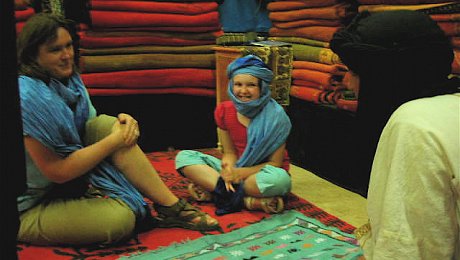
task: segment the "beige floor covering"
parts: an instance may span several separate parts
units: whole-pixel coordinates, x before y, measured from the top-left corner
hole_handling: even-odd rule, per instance
[[[297,195],[307,200],[327,212],[356,227],[359,227],[367,222],[366,199],[358,194],[347,190],[328,181],[323,179],[316,175],[306,170],[291,164],[290,172],[292,176],[293,185],[292,192]]]

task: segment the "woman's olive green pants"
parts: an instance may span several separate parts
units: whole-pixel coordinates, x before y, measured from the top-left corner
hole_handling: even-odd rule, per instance
[[[68,199],[48,199],[21,214],[20,219],[21,223],[18,235],[18,241],[27,242],[38,245],[61,245],[65,244],[74,245],[78,245],[94,243],[113,243],[128,238],[133,232],[135,225],[135,216],[132,210],[121,200],[104,197],[99,192],[90,189],[83,197]],[[94,143],[110,134],[113,124],[118,120],[114,117],[105,115],[101,115],[88,121],[86,125],[86,130],[85,143],[90,144]]]

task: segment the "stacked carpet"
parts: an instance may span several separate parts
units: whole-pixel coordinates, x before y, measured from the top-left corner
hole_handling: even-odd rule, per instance
[[[215,216],[215,207],[210,203],[199,204],[191,199],[186,187],[190,182],[179,174],[174,167],[174,159],[178,151],[150,152],[147,156],[165,183],[174,194],[189,201],[214,217],[219,221],[222,231],[201,232],[177,228],[154,228],[134,235],[130,239],[119,244],[107,246],[101,245],[89,245],[80,247],[68,246],[36,246],[22,243],[18,244],[18,253],[19,259],[37,260],[41,259],[54,260],[69,260],[73,259],[86,260],[112,260],[124,256],[135,255],[173,245],[206,237],[207,241],[222,241],[220,234],[230,234],[234,232],[264,232],[258,227],[263,226],[268,227],[263,220],[274,216],[260,211],[250,211],[246,210],[221,216]],[[285,197],[285,212],[289,214],[288,222],[284,224],[284,220],[277,225],[282,228],[287,227],[292,235],[285,234],[277,239],[277,246],[280,250],[293,252],[297,249],[316,246],[320,247],[313,252],[318,254],[330,252],[329,247],[342,247],[349,256],[360,255],[360,251],[352,234],[355,227],[328,213],[307,201],[291,193]],[[219,157],[221,153],[215,148],[200,150],[206,153]],[[263,252],[260,247],[255,246],[248,249],[258,253]],[[266,246],[274,245],[271,239],[264,240]],[[334,237],[334,245],[320,242],[332,242],[326,237]],[[273,230],[268,230],[269,232],[260,233],[268,238]],[[302,223],[295,222],[292,226],[292,218],[301,219]],[[160,257],[154,257],[149,259],[169,259],[164,255]],[[238,238],[245,239],[250,238],[240,236],[236,233]],[[234,259],[244,259],[236,254]],[[331,259],[319,256],[315,259]],[[357,259],[345,256],[341,259]],[[244,229],[256,224],[255,228]],[[214,259],[204,257],[196,259]],[[153,203],[147,200],[150,205]]]
[[[161,94],[174,94],[195,95],[215,97],[215,57],[212,49],[215,45],[216,38],[223,34],[219,21],[218,4],[214,1],[141,1],[119,0],[89,0],[90,25],[80,31],[80,54],[79,65],[83,79],[91,95]]]
[[[342,82],[347,70],[338,57],[329,47],[329,42],[336,31],[346,25],[357,14],[357,7],[356,2],[345,0],[312,0],[308,1],[298,0],[279,0],[268,3],[267,7],[273,26],[269,32],[269,39],[291,43],[293,47],[294,62],[292,73],[292,84],[290,90],[290,95],[303,100],[317,104],[329,106],[356,112],[357,103],[356,98],[343,95],[345,87]]]
[[[452,64],[452,71],[453,75],[460,75],[460,4],[458,1],[440,0],[359,0],[360,5],[358,9],[359,12],[367,11],[372,12],[380,12],[390,10],[416,10],[428,14],[435,21],[451,40],[454,50],[455,58]]]
[[[26,2],[22,1],[15,1],[14,9],[14,13],[16,25],[16,33],[19,34],[22,30],[23,27],[28,19],[35,14],[35,10],[29,5]]]
[[[269,3],[267,7],[270,12],[269,17],[271,19],[273,26],[269,31],[270,36],[284,37],[296,35],[294,36],[326,42],[329,42],[333,34],[338,28],[342,27],[342,21],[353,15],[353,6],[349,3],[338,1],[295,1],[283,0]]]
[[[342,80],[348,70],[347,70],[346,66],[339,64],[332,64],[332,65],[306,61],[294,61],[293,64],[291,95],[298,97],[304,97],[307,101],[319,104],[336,104],[336,102],[341,96],[341,91],[343,88]]]

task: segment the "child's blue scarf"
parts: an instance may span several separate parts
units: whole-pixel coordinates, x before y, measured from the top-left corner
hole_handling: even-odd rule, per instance
[[[291,122],[281,105],[271,98],[271,92],[269,86],[274,74],[267,67],[257,56],[252,55],[248,55],[233,62],[227,67],[227,75],[229,79],[227,94],[235,105],[238,112],[251,119],[248,129],[248,142],[245,150],[239,159],[236,163],[236,167],[241,167],[257,165],[266,159],[284,143],[285,143],[291,128]],[[233,77],[239,74],[248,74],[261,79],[260,99],[247,102],[243,102],[234,96],[233,91]]]
[[[238,112],[251,119],[248,129],[248,138],[246,147],[243,153],[236,163],[236,167],[246,167],[256,165],[262,163],[286,141],[291,129],[291,122],[284,110],[271,96],[269,85],[273,77],[273,73],[259,57],[252,55],[247,55],[232,62],[227,68],[227,75],[229,79],[227,93],[234,104]],[[244,195],[244,182],[235,185],[236,192],[230,192],[226,191],[225,184],[220,178],[214,191],[216,207],[217,207],[216,214],[221,215],[241,210],[243,206],[242,202]],[[244,102],[240,101],[233,93],[233,77],[239,74],[248,74],[261,79],[260,99]]]
[[[69,80],[68,87],[53,78],[47,86],[43,81],[25,76],[20,76],[18,81],[20,89],[21,104],[24,134],[32,137],[64,158],[75,151],[84,147],[81,136],[83,136],[86,122],[89,116],[89,105],[87,93],[79,75],[75,74]],[[113,198],[120,198],[133,210],[138,218],[143,218],[146,213],[146,204],[141,194],[128,182],[124,176],[118,169],[105,160],[100,162],[97,166],[85,175],[90,183],[95,187],[101,190],[107,195]]]

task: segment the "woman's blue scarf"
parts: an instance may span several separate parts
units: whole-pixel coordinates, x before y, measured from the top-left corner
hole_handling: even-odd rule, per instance
[[[251,119],[248,129],[248,138],[246,147],[243,153],[236,163],[236,167],[246,167],[259,164],[264,161],[286,141],[291,129],[291,123],[289,118],[282,107],[275,100],[271,98],[271,92],[269,86],[274,74],[259,57],[252,55],[248,55],[234,60],[227,68],[227,75],[229,79],[227,93],[234,104],[238,112]],[[243,206],[244,189],[243,187],[244,183],[237,184],[235,193],[226,191],[225,185],[224,181],[220,178],[214,191],[214,201],[217,207],[216,214],[221,215],[241,210]],[[249,74],[261,80],[260,99],[244,102],[240,101],[233,93],[233,77],[239,74]]]
[[[75,74],[69,80],[68,87],[53,78],[47,86],[43,81],[25,76],[19,76],[19,82],[24,135],[25,134],[31,136],[64,158],[73,152],[84,147],[81,136],[83,136],[86,122],[89,116],[89,105],[87,93],[79,75]],[[133,210],[138,218],[143,218],[146,213],[146,204],[142,196],[129,182],[119,170],[107,161],[103,160],[97,166],[85,175],[90,183],[95,187],[101,190],[107,195],[113,198],[120,198]]]

